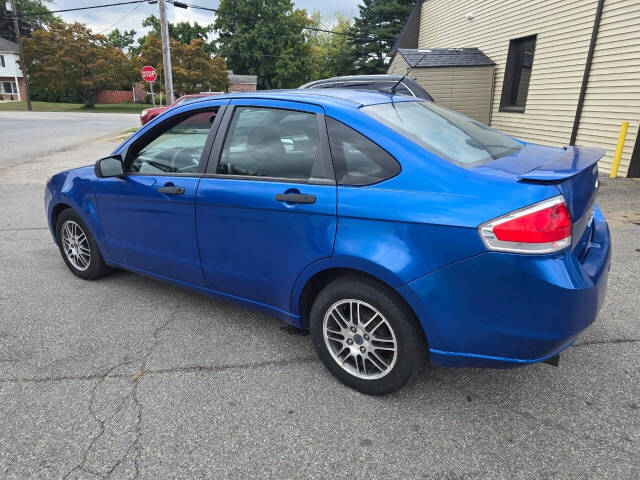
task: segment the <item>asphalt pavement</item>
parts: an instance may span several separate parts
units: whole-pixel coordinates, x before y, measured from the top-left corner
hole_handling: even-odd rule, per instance
[[[309,337],[269,317],[122,271],[95,282],[82,281],[67,270],[47,229],[42,200],[44,179],[60,169],[86,164],[113,151],[119,133],[138,123],[135,115],[46,113],[16,114],[0,112],[0,327],[0,478],[270,478],[527,479],[638,479],[640,464],[640,181],[603,178],[599,202],[610,223],[614,245],[607,300],[597,320],[562,357],[558,369],[543,363],[515,370],[429,369],[411,386],[386,397],[369,397],[350,390],[332,378],[316,358]]]

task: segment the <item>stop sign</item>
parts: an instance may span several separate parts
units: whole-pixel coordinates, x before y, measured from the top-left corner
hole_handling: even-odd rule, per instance
[[[154,67],[147,65],[148,66],[144,66],[141,70],[141,75],[143,80],[149,83],[151,83],[155,81],[157,77],[157,73]]]

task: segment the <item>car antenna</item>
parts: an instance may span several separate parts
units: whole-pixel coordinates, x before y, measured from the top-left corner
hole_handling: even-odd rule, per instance
[[[386,87],[378,90],[384,93],[387,93],[395,95],[397,87],[415,67],[419,65],[422,60],[432,51],[428,49],[425,53],[414,65],[407,69],[406,73],[402,76],[400,80],[391,87]]]

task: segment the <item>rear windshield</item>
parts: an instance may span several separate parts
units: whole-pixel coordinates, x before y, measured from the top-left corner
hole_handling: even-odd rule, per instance
[[[361,111],[445,160],[467,168],[473,167],[518,151],[523,147],[521,143],[504,134],[470,118],[430,102],[396,102],[362,107]]]

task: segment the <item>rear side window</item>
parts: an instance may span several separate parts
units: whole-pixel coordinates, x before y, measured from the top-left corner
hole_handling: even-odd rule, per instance
[[[401,169],[399,164],[393,157],[380,147],[364,136],[333,118],[327,117],[326,120],[337,183],[343,185],[351,185],[358,186],[374,184],[393,177],[399,173]]]
[[[319,134],[316,114],[306,112],[260,107],[237,107],[235,111],[226,137],[217,171],[218,174],[280,178],[305,181],[310,178],[314,163],[319,153]]]

